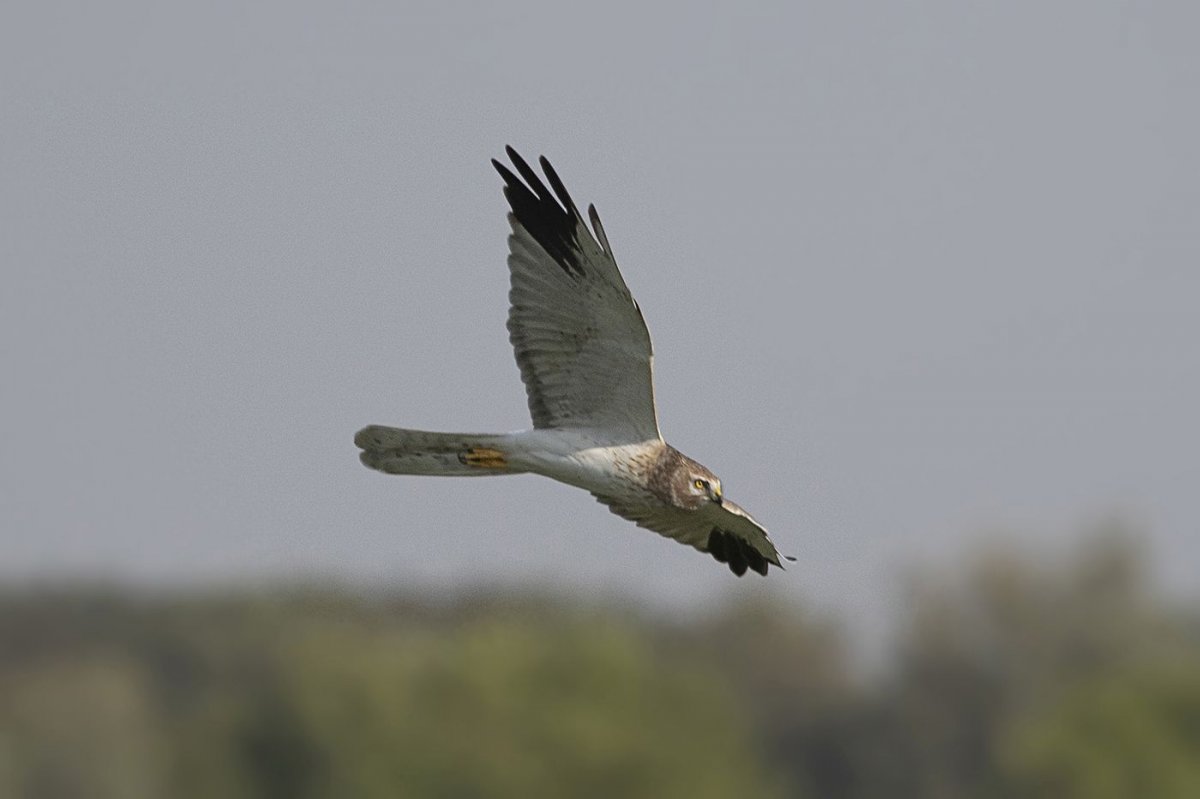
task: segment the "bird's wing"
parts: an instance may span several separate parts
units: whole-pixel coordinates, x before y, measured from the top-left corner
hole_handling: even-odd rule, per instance
[[[511,207],[508,263],[511,275],[509,329],[535,428],[586,428],[605,434],[612,444],[660,438],[653,397],[651,340],[641,313],[619,271],[595,208],[589,205],[590,231],[554,169],[544,157],[539,160],[553,194],[536,173],[511,147],[505,149],[520,178],[497,160],[492,163],[505,181],[504,193]]]
[[[726,563],[734,574],[740,577],[749,569],[765,576],[770,565],[783,569],[782,559],[795,560],[780,555],[765,529],[740,507],[728,501],[721,504],[711,503],[697,510],[680,509],[658,504],[631,502],[616,497],[593,494],[614,513],[643,527],[712,555],[719,562]]]

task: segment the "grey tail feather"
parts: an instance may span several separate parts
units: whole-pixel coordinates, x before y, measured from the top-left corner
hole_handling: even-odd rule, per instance
[[[391,474],[446,476],[478,476],[514,474],[523,471],[507,465],[504,449],[508,436],[492,434],[441,433],[372,425],[361,429],[354,438],[355,444],[361,449],[360,460],[369,468]]]

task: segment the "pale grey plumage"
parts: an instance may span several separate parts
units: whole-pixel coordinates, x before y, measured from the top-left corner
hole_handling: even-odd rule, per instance
[[[710,554],[740,576],[749,569],[765,575],[770,564],[781,568],[781,557],[762,526],[739,507],[724,499],[719,479],[707,469],[663,442],[658,427],[652,385],[652,347],[644,319],[619,271],[597,212],[589,206],[590,230],[546,158],[539,161],[551,189],[511,147],[506,150],[518,174],[496,161],[492,162],[505,181],[504,193],[511,206],[508,262],[511,278],[509,329],[535,429],[503,435],[434,433],[379,426],[364,427],[355,437],[364,465],[390,474],[491,475],[533,472],[588,490],[615,513],[642,526]]]

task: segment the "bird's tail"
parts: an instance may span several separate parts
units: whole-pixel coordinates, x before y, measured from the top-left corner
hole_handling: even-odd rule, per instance
[[[355,435],[355,444],[362,449],[360,460],[368,467],[385,473],[398,474],[448,476],[474,476],[514,474],[524,471],[511,465],[506,448],[512,437],[501,434],[466,434],[430,432],[373,425],[362,429]]]

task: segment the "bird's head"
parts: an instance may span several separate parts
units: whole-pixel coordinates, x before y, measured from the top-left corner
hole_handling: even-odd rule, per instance
[[[723,496],[720,479],[706,469],[696,470],[689,470],[687,492],[689,496],[701,502],[706,500],[720,505],[723,501]]]
[[[685,510],[698,510],[715,504],[720,505],[724,502],[721,482],[719,478],[704,466],[667,445],[663,447],[658,459],[648,476],[648,486],[653,494],[669,505]]]

